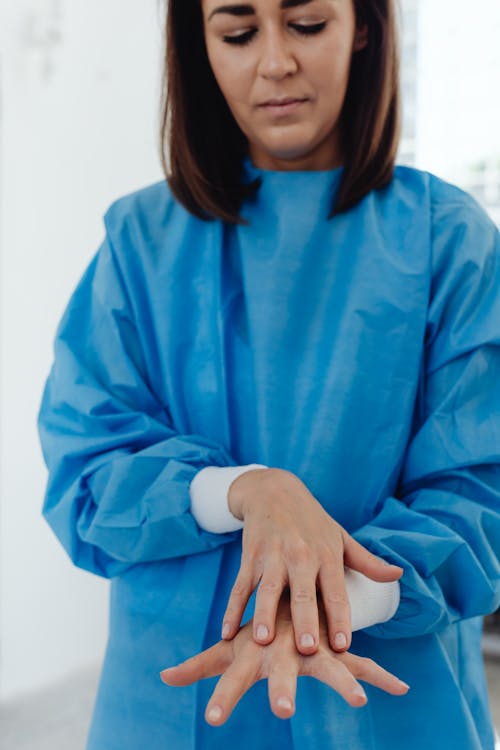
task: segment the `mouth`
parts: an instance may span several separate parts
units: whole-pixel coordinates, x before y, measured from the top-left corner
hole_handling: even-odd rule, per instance
[[[306,97],[301,99],[297,98],[287,97],[282,99],[272,99],[258,106],[259,107],[273,114],[281,115],[291,113],[309,101]]]

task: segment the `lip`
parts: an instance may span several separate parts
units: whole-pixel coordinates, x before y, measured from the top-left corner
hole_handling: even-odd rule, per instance
[[[299,108],[302,105],[309,101],[308,99],[301,99],[289,97],[281,99],[272,99],[260,105],[261,108],[273,114],[280,115],[284,115],[292,112]]]

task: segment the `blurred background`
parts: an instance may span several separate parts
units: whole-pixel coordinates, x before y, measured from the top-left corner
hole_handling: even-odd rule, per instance
[[[162,178],[157,149],[158,108],[163,17],[163,0],[3,0],[0,21],[1,45],[0,120],[1,324],[0,554],[0,750],[83,750],[106,638],[108,583],[73,567],[40,515],[46,476],[36,433],[36,417],[44,381],[50,367],[55,329],[70,294],[103,238],[102,216],[112,200]],[[470,191],[500,225],[500,4],[498,0],[400,0],[403,64],[404,132],[398,161],[430,171]],[[500,729],[500,616],[485,617],[483,648],[495,723]]]

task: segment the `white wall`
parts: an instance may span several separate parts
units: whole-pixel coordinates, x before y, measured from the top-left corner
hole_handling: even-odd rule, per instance
[[[420,23],[418,92],[417,101],[417,166],[432,171],[452,181],[464,166],[482,158],[489,159],[500,154],[500,0],[419,0]]]
[[[156,146],[161,32],[161,11],[155,0],[4,0],[0,26],[3,31],[2,96],[3,102],[1,179],[2,183],[1,363],[0,574],[0,695],[2,699],[49,682],[102,657],[107,623],[107,582],[74,568],[40,514],[46,476],[36,433],[36,419],[43,383],[51,363],[54,330],[73,287],[102,239],[102,216],[112,199],[162,177]]]

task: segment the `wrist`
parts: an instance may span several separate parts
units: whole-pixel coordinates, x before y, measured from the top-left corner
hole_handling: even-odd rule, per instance
[[[269,467],[260,466],[246,470],[234,479],[229,486],[227,493],[227,501],[228,507],[232,515],[242,521],[244,520],[246,505],[246,501],[249,497],[248,484],[249,481],[255,481],[255,476],[249,480],[249,473],[256,474],[270,471]]]
[[[238,477],[232,481],[228,489],[227,496],[227,501],[228,507],[232,515],[239,519],[239,520],[243,520],[242,510],[241,505],[241,497],[239,493],[234,489],[236,484],[239,480],[242,475]]]

